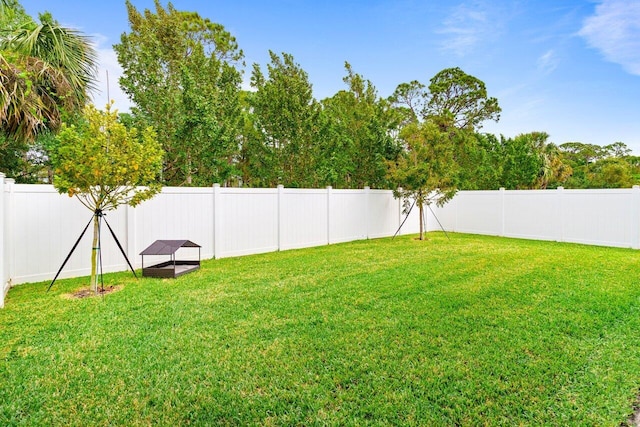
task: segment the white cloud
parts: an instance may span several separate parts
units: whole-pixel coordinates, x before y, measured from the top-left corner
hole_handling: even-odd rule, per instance
[[[590,46],[599,50],[608,61],[619,64],[628,72],[640,76],[640,2],[625,0],[602,0],[595,10],[595,14],[585,19],[582,27],[578,34],[586,39]]]
[[[444,26],[436,32],[446,36],[441,45],[442,50],[449,51],[458,56],[463,56],[469,53],[479,44],[489,38],[494,38],[498,32],[494,20],[490,19],[488,10],[482,4],[476,4],[472,5],[463,3],[454,8],[450,14],[443,22]]]
[[[98,57],[98,72],[96,85],[97,89],[92,95],[94,106],[103,110],[109,100],[115,100],[114,107],[121,112],[129,112],[132,104],[125,93],[121,90],[118,81],[123,72],[121,67],[117,60],[116,53],[110,45],[106,46],[107,40],[104,36],[98,35],[92,35],[96,41],[95,47]]]
[[[549,74],[554,71],[557,67],[559,63],[559,59],[554,50],[549,50],[538,58],[537,63],[537,67],[540,72],[544,74]]]

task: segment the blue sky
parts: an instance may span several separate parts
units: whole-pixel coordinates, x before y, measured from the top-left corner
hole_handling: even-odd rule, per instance
[[[550,141],[559,144],[570,141],[604,145],[619,141],[628,145],[636,155],[640,155],[640,0],[515,0],[511,1],[385,0],[296,1],[242,0],[208,1],[174,0],[173,5],[180,10],[197,11],[201,15],[221,24],[234,35],[245,54],[245,81],[249,81],[251,66],[255,62],[266,68],[269,51],[290,53],[308,74],[317,99],[327,98],[343,88],[344,62],[348,61],[355,71],[371,81],[383,97],[389,96],[400,83],[416,80],[426,83],[440,70],[456,66],[484,81],[490,95],[497,98],[503,110],[500,121],[484,123],[483,131],[510,137],[522,133],[541,130],[550,134]],[[98,107],[106,103],[106,70],[109,70],[110,96],[122,112],[129,108],[129,103],[117,86],[118,64],[111,47],[129,29],[124,1],[48,0],[20,0],[31,16],[48,9],[60,23],[76,28],[93,37],[98,47],[102,61],[100,77],[102,92],[94,97]],[[153,0],[131,0],[139,11],[154,7]]]

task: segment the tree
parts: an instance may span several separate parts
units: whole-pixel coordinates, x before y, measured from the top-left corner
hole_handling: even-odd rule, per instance
[[[502,185],[500,181],[502,171],[503,153],[500,139],[492,134],[475,132],[473,138],[458,157],[459,171],[459,190],[474,190],[497,189]]]
[[[499,121],[501,109],[496,98],[488,97],[484,82],[473,76],[467,74],[457,67],[445,69],[436,74],[430,81],[429,90],[427,97],[428,101],[423,112],[423,117],[437,117],[443,119],[447,123],[459,129],[476,130],[480,128],[483,121],[490,120]]]
[[[531,132],[518,135],[514,138],[501,138],[502,153],[501,158],[501,167],[502,171],[500,185],[508,189],[542,189],[547,188],[549,184],[562,185],[572,172],[571,167],[563,161],[561,154],[556,145],[547,142],[549,135],[544,132]]]
[[[105,111],[101,111],[90,105],[84,108],[83,115],[85,120],[77,125],[68,126],[64,125],[57,137],[58,144],[53,157],[55,168],[54,185],[58,192],[67,194],[71,197],[75,196],[80,202],[94,213],[93,228],[93,239],[91,263],[91,288],[97,293],[97,278],[96,274],[97,256],[97,243],[99,227],[99,216],[104,212],[115,209],[124,203],[134,207],[141,202],[154,196],[160,189],[157,178],[162,166],[163,151],[156,139],[155,131],[149,127],[140,132],[135,128],[128,129],[118,121],[118,113],[108,104]]]
[[[425,85],[416,80],[409,83],[401,83],[396,89],[389,99],[390,102],[394,104],[399,108],[406,109],[408,118],[407,121],[412,122],[417,121],[424,117],[426,97],[429,95],[425,90]]]
[[[457,138],[463,138],[467,135],[461,131],[454,131],[454,134],[444,131],[433,121],[428,121],[421,123],[412,123],[405,127],[401,133],[406,149],[399,157],[397,161],[389,163],[389,174],[391,178],[397,185],[394,195],[406,200],[413,199],[419,210],[420,234],[420,240],[424,240],[424,206],[434,203],[439,206],[443,205],[453,197],[457,191],[457,181],[458,165],[454,157],[455,145],[451,142]],[[405,208],[406,215],[409,210]]]
[[[61,26],[47,13],[41,14],[39,25],[26,13],[16,0],[2,0],[0,11],[0,153],[0,169],[20,182],[30,182],[37,171],[41,156],[33,157],[44,146],[36,139],[57,131],[63,119],[79,111],[83,107],[94,84],[96,54],[86,38],[77,31]]]
[[[397,197],[413,197],[420,210],[420,239],[423,239],[423,204],[429,205],[434,202],[439,205],[443,204],[453,197],[458,189],[460,165],[469,164],[475,155],[478,141],[474,134],[485,120],[499,120],[500,108],[496,99],[488,97],[484,83],[475,77],[468,75],[458,68],[447,68],[436,74],[430,81],[428,91],[424,91],[424,85],[416,81],[399,85],[390,99],[395,105],[410,111],[410,118],[400,134],[405,143],[405,150],[397,163],[390,163],[390,175],[403,191],[396,191]],[[415,117],[418,110],[421,117]]]
[[[330,184],[338,187],[349,188],[360,188],[367,186],[374,188],[387,188],[389,184],[387,177],[387,162],[396,159],[401,150],[397,136],[400,125],[407,116],[393,108],[388,100],[380,98],[374,85],[368,80],[353,71],[349,63],[344,63],[347,74],[343,79],[349,89],[340,91],[333,97],[323,100],[324,130],[328,131],[322,143],[322,159],[326,176],[331,178]]]
[[[632,177],[630,164],[623,159],[613,156],[602,160],[593,165],[590,188],[629,188],[633,186],[633,177]]]
[[[609,156],[623,158],[630,155],[632,150],[627,147],[627,145],[622,142],[617,142],[604,146],[603,149],[607,152]]]
[[[162,176],[165,183],[175,185],[209,185],[213,182],[228,182],[236,178],[235,160],[238,154],[238,136],[240,132],[240,93],[241,73],[235,68],[243,56],[234,37],[220,25],[193,12],[178,11],[169,3],[166,9],[155,0],[155,13],[147,9],[142,15],[128,0],[126,4],[131,31],[121,35],[121,43],[113,46],[124,71],[119,84],[136,105],[131,111],[141,121],[152,125],[158,133],[158,138],[167,154]]]
[[[255,128],[261,136],[261,149],[265,155],[264,162],[269,166],[265,169],[270,175],[262,181],[271,185],[281,184],[292,187],[314,186],[316,179],[314,175],[316,155],[317,126],[320,106],[313,97],[311,85],[308,80],[308,75],[295,61],[292,55],[284,53],[280,56],[271,51],[269,53],[271,61],[267,66],[267,76],[264,75],[258,64],[254,64],[251,79],[251,86],[257,90],[250,99]]]
[[[60,26],[48,12],[40,15],[39,25],[30,19],[21,19],[19,26],[5,31],[0,40],[0,120],[2,131],[6,136],[17,140],[30,141],[43,129],[56,130],[60,125],[64,112],[70,113],[82,109],[88,98],[88,93],[94,88],[97,55],[86,38],[77,31]],[[8,25],[4,19],[0,18],[0,24]]]
[[[558,147],[560,153],[565,162],[571,167],[572,172],[564,184],[568,188],[616,188],[630,186],[634,184],[633,172],[634,168],[632,157],[628,155],[630,151],[625,144],[618,142],[603,147],[595,144],[588,144],[577,142],[567,142]]]

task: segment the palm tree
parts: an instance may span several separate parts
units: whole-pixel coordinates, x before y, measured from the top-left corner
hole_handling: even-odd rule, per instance
[[[60,125],[64,111],[70,113],[81,110],[88,99],[88,94],[95,86],[97,54],[86,37],[74,30],[60,26],[49,13],[40,14],[40,23],[29,20],[14,28],[5,29],[0,36],[0,124],[2,131],[7,137],[30,142],[41,130],[56,130]],[[19,5],[11,0],[0,0],[0,23],[8,22],[11,12]]]

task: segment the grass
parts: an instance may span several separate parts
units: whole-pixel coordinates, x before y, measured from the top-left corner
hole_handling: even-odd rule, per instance
[[[204,262],[202,270],[176,279],[134,279],[125,273],[105,275],[105,285],[122,285],[122,290],[103,297],[72,300],[61,297],[85,285],[87,278],[60,281],[46,294],[47,283],[21,285],[11,290],[0,316],[0,425],[392,425],[620,425],[629,421],[640,387],[640,283],[640,251],[456,234],[430,233],[426,243],[410,237],[364,241],[323,247]]]

